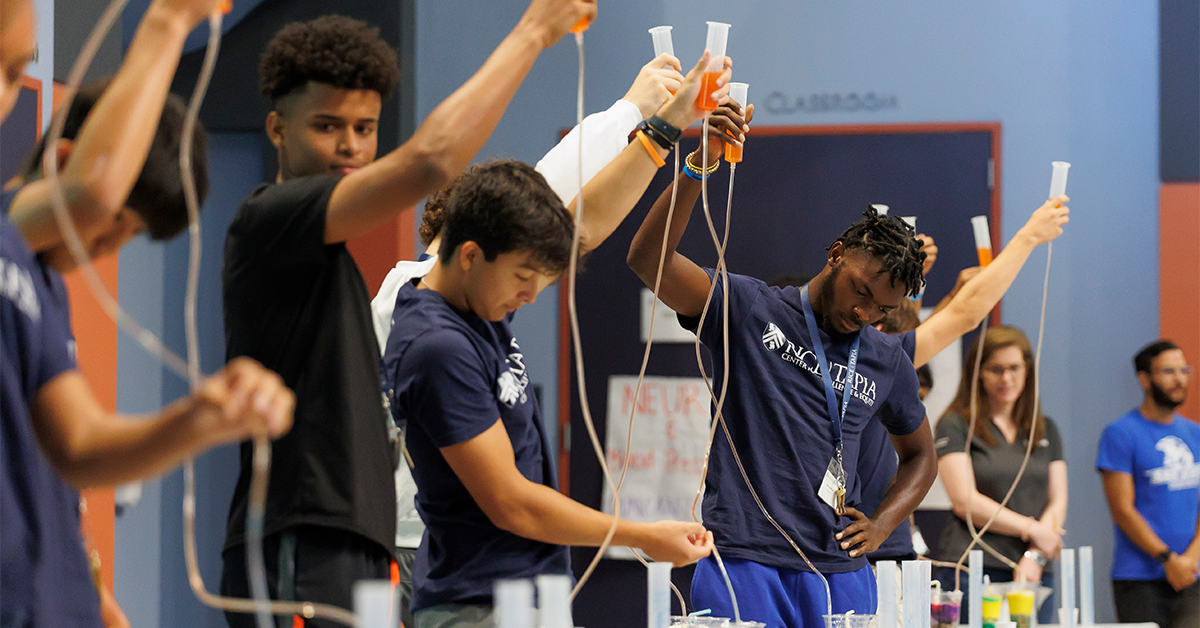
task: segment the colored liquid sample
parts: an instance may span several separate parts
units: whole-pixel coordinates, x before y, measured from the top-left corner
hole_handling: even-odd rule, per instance
[[[985,267],[989,265],[993,258],[991,248],[987,249],[977,249],[979,261],[981,267]]]
[[[593,20],[593,17],[589,15],[584,15],[570,30],[571,33],[580,33],[588,29]]]
[[[223,15],[228,15],[232,11],[233,7],[232,0],[224,0],[219,7],[219,9]]]
[[[737,146],[727,143],[725,146],[725,152],[724,156],[726,161],[730,163],[740,163],[742,160],[744,146]],[[733,138],[733,134],[726,130],[726,134]]]
[[[696,105],[699,109],[706,111],[712,111],[716,109],[718,105],[717,100],[712,97],[713,92],[717,91],[718,87],[716,83],[722,72],[717,71],[713,72],[703,72],[702,79],[701,93],[697,96]]]

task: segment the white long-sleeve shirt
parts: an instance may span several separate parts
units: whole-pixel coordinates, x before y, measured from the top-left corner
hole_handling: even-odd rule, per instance
[[[586,117],[581,127],[577,125],[537,163],[536,168],[566,206],[578,195],[582,186],[620,154],[628,144],[628,136],[642,120],[641,112],[632,102],[619,100],[607,110]],[[374,328],[382,353],[392,326],[392,317],[397,295],[404,283],[427,274],[439,258],[435,255],[421,262],[401,261],[388,273],[371,305]],[[395,474],[397,505],[397,529],[395,543],[398,548],[416,549],[419,545],[425,528],[415,507],[416,487],[409,468],[402,462]],[[579,138],[583,136],[583,183],[579,179]]]

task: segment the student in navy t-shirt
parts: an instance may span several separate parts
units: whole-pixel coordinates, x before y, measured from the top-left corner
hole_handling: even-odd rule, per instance
[[[922,252],[910,226],[897,219],[879,216],[871,209],[830,246],[827,266],[803,290],[771,287],[756,279],[730,274],[728,290],[719,278],[703,328],[697,328],[714,276],[675,251],[699,193],[699,183],[688,175],[677,178],[678,202],[671,227],[660,296],[704,342],[714,357],[713,380],[720,383],[728,367],[729,380],[723,415],[747,474],[766,510],[819,571],[828,576],[833,612],[875,612],[875,581],[865,559],[919,503],[933,481],[936,468],[932,437],[919,396],[915,370],[897,340],[869,327],[922,287]],[[804,561],[764,515],[748,489],[728,447],[714,445],[703,505],[704,523],[711,528],[737,594],[743,618],[778,626],[822,626],[827,606],[825,589]],[[835,415],[846,400],[835,393],[848,383],[851,396],[842,422],[844,486],[853,486],[861,431],[868,422],[880,420],[892,435],[900,457],[896,480],[873,519],[849,506],[839,516],[835,511],[837,482],[829,473],[835,454]],[[631,245],[628,263],[649,287],[654,284],[672,191],[668,189],[656,202]],[[712,558],[699,563],[691,588],[694,605],[731,617],[730,597]],[[709,152],[702,167],[716,163],[721,153],[720,141],[710,141]],[[849,379],[851,347],[858,344],[855,378]],[[828,371],[819,367],[818,348],[828,357]],[[825,374],[831,375],[831,401],[826,394]],[[727,312],[730,323],[728,339],[721,321]],[[723,355],[728,340],[728,366]]]
[[[79,532],[79,489],[132,481],[161,473],[215,445],[241,440],[258,431],[278,435],[290,426],[293,398],[275,375],[248,361],[230,365],[191,396],[152,416],[135,419],[109,414],[76,368],[66,290],[59,274],[75,268],[49,207],[48,185],[39,172],[44,144],[39,147],[18,179],[21,185],[0,220],[0,617],[4,627],[119,625],[125,621],[106,589],[98,599]],[[187,220],[181,193],[178,159],[184,104],[166,96],[186,34],[209,14],[217,0],[155,0],[136,34],[121,70],[114,79],[82,88],[67,114],[59,153],[69,212],[78,227],[88,253],[92,258],[114,252],[140,231],[162,239],[178,233]],[[6,75],[22,66],[19,46],[12,46],[12,23],[32,28],[30,3],[6,2],[0,56]],[[197,179],[204,180],[203,130],[197,128]],[[10,109],[10,82],[0,84],[0,114]]]
[[[1187,364],[1183,352],[1171,341],[1159,340],[1143,348],[1134,358],[1135,371],[1145,396],[1142,404],[1108,426],[1101,435],[1096,464],[1102,478],[1114,524],[1116,539],[1111,577],[1119,622],[1156,622],[1161,628],[1180,628],[1200,625],[1200,502],[1200,425],[1174,412],[1186,400],[1192,367]]]
[[[676,92],[647,123],[655,127],[653,140],[644,131],[586,185],[568,210],[533,167],[514,161],[493,161],[461,175],[447,201],[438,262],[424,278],[404,283],[397,296],[391,331],[383,357],[386,392],[398,423],[406,423],[406,445],[412,459],[418,510],[427,526],[415,561],[412,609],[418,628],[434,626],[491,626],[492,584],[499,578],[528,578],[541,573],[569,574],[568,546],[600,546],[614,519],[558,493],[553,454],[546,437],[523,355],[509,325],[514,313],[566,270],[572,255],[573,209],[582,201],[586,207],[580,217],[581,251],[594,249],[615,230],[648,186],[675,138],[705,113],[695,107],[707,52]],[[613,544],[640,548],[656,560],[687,565],[709,554],[710,537],[699,523],[666,521],[649,524],[617,521]],[[730,72],[724,71],[715,96],[724,101]]]

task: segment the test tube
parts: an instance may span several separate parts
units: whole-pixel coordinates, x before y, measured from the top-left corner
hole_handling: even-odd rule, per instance
[[[926,605],[923,611],[921,606],[924,596],[921,590],[921,568],[918,561],[903,561],[902,565],[903,585],[903,625],[907,628],[921,628],[923,624],[922,614],[928,616],[931,611]]]
[[[668,628],[670,624],[670,576],[672,563],[655,562],[648,565],[647,570],[647,594],[648,628]]]
[[[393,586],[389,580],[362,580],[355,583],[353,589],[353,600],[355,613],[358,618],[358,625],[373,628],[396,628],[399,620],[398,608],[394,604]]]
[[[533,628],[533,584],[528,580],[497,580],[494,585],[494,608],[497,628]]]
[[[1064,628],[1074,628],[1076,622],[1074,613],[1075,603],[1075,549],[1063,549],[1060,553],[1060,570],[1062,581],[1062,598],[1061,607],[1065,612],[1065,621]]]
[[[1070,163],[1059,161],[1052,161],[1052,177],[1050,191],[1050,199],[1065,194]]]
[[[711,54],[711,59],[708,66],[703,74],[701,92],[697,97],[696,106],[705,111],[714,111],[717,107],[719,102],[711,96],[718,89],[716,83],[724,68],[724,59],[726,55],[726,46],[730,24],[708,21],[708,30],[706,44],[706,48]]]
[[[897,604],[897,566],[895,561],[879,561],[877,565],[878,597],[877,615],[878,619],[878,628],[897,628],[897,623],[899,610]]]
[[[572,584],[569,576],[563,575],[538,575],[535,580],[537,590],[539,623],[541,628],[572,628],[573,624],[570,614],[569,597]]]
[[[990,232],[988,221],[988,216],[976,216],[971,219],[977,250],[980,267],[986,267],[992,260],[992,250]]]
[[[744,108],[748,105],[748,83],[730,82],[730,98],[735,101]],[[730,144],[726,144],[725,149],[725,160],[732,164],[741,162],[743,154],[743,147]],[[726,133],[732,137],[734,134],[727,130]]]
[[[651,33],[655,57],[657,57],[664,53],[674,55],[672,37],[671,31],[673,27],[664,25],[652,28],[647,32]]]
[[[1093,548],[1089,546],[1079,547],[1079,576],[1080,602],[1080,624],[1085,626],[1094,625],[1093,556]]]
[[[983,550],[971,550],[969,554],[969,573],[968,582],[969,596],[967,608],[971,609],[969,616],[969,628],[982,628],[982,614],[975,609],[982,609],[983,581]]]

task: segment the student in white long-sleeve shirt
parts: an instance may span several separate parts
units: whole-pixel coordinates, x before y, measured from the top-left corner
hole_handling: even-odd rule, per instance
[[[639,123],[653,115],[672,93],[678,90],[683,80],[678,59],[665,53],[643,66],[627,93],[606,110],[588,116],[538,161],[536,168],[563,203],[569,205],[581,188],[580,174],[579,143],[583,137],[583,185],[591,179],[627,147],[630,135]],[[454,182],[427,198],[419,233],[421,244],[427,248],[417,261],[401,260],[387,275],[371,305],[375,332],[382,352],[392,327],[392,317],[398,292],[405,283],[428,273],[436,262],[442,224],[442,209]],[[396,555],[400,573],[400,596],[401,620],[407,626],[413,626],[408,608],[412,590],[412,567],[425,527],[417,513],[415,503],[416,487],[407,464],[401,464],[395,473],[397,505]]]

